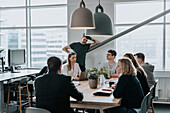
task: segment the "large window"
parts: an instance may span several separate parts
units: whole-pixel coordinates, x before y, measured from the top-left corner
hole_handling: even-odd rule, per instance
[[[138,52],[142,52],[145,54],[146,58],[146,62],[148,62],[154,65],[155,66],[155,70],[162,70],[167,69],[165,70],[170,70],[170,66],[168,62],[169,58],[170,60],[170,55],[168,55],[170,52],[170,48],[169,32],[170,27],[169,26],[168,21],[170,22],[169,16],[168,14],[166,19],[165,24],[168,27],[164,27],[164,17],[162,17],[153,21],[149,24],[143,26],[121,37],[116,40],[116,49],[118,53],[118,57],[117,58],[123,57],[124,53],[130,52],[134,54]],[[137,24],[142,22],[164,11],[165,8],[164,3],[162,0],[158,1],[158,0],[157,1],[139,2],[127,2],[115,3],[115,11],[116,9],[115,18],[115,30],[116,34],[117,34],[123,31],[136,25]],[[170,5],[167,1],[166,6],[167,10],[168,9],[170,8]],[[166,46],[164,50],[164,41],[166,42]],[[166,34],[165,36],[165,32],[166,30]]]
[[[26,66],[31,67],[42,67],[47,64],[46,63],[47,59],[51,56],[55,56],[59,57],[62,60],[66,59],[66,53],[61,50],[63,46],[67,46],[67,0],[45,0],[47,1],[39,0],[0,0],[0,47],[5,49],[6,53],[6,57],[7,55],[8,49],[15,49],[22,48],[26,49],[26,57],[27,61]],[[8,58],[7,56],[6,58],[6,62],[7,62]]]
[[[51,56],[56,56],[63,60],[67,59],[66,58],[66,55],[62,50],[63,47],[67,45],[67,29],[65,28],[52,28],[50,29],[32,29],[31,32],[31,52],[32,50],[31,56],[32,66],[35,67],[46,65],[47,58]]]

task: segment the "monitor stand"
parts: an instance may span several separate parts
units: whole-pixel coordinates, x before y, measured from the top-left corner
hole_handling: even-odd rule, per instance
[[[15,66],[11,66],[11,73],[20,73],[20,71],[19,70],[15,70]]]

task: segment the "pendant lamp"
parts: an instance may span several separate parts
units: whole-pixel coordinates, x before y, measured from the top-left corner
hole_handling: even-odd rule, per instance
[[[95,29],[94,23],[94,19],[93,15],[91,11],[85,7],[85,4],[83,0],[80,2],[80,7],[74,11],[72,15],[70,29]]]
[[[100,1],[99,0],[99,5],[96,7],[94,15],[95,23],[95,27],[97,28],[93,29],[86,30],[86,35],[90,36],[99,37],[109,37],[113,36],[112,22],[108,15],[105,14],[104,11],[103,7],[100,5]],[[100,8],[101,12],[98,11]]]

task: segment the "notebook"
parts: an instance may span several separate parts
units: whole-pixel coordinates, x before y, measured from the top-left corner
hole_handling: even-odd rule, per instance
[[[107,88],[103,88],[98,90],[94,93],[93,94],[93,95],[98,96],[110,96],[112,94],[113,90],[114,89]]]

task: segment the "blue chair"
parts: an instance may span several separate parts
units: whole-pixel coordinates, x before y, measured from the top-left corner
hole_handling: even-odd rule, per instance
[[[45,109],[33,107],[29,107],[27,108],[25,113],[51,113],[51,112]]]

